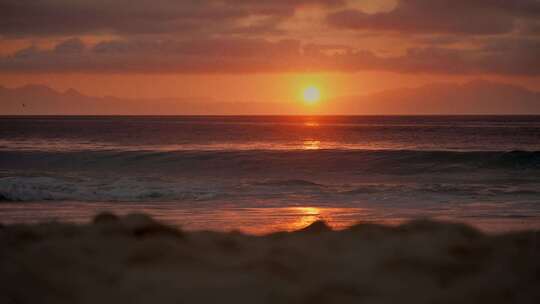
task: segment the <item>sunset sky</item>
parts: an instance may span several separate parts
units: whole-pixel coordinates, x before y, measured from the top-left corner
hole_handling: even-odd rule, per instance
[[[87,95],[138,98],[170,97],[187,98],[208,98],[219,101],[299,101],[304,87],[317,86],[323,99],[370,93],[400,87],[413,87],[434,82],[461,82],[479,78],[515,84],[534,90],[540,90],[540,0],[276,0],[270,1],[248,0],[114,0],[0,0],[0,85],[14,87],[30,84],[43,84],[59,90],[74,88]]]

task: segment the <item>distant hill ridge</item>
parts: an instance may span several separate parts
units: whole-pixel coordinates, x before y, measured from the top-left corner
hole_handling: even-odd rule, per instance
[[[540,114],[540,92],[532,91],[520,86],[483,80],[474,80],[463,84],[455,83],[433,83],[414,88],[402,88],[383,91],[367,95],[349,96],[324,101],[314,109],[309,114],[388,114],[405,115],[438,114]],[[43,85],[31,84],[16,88],[8,88],[0,86],[0,115],[151,115],[244,114],[300,114],[306,112],[306,107],[298,101],[270,102],[239,102],[185,99],[179,98],[143,99],[129,99],[114,97],[99,97],[87,96],[72,88],[62,92]]]

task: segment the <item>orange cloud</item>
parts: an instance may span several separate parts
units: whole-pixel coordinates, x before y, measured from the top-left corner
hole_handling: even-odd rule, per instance
[[[32,1],[7,0],[0,3],[0,45],[8,45],[11,38],[18,45],[26,39],[25,47],[0,55],[0,73],[258,73],[387,71],[403,73],[454,74],[473,75],[479,74],[532,76],[540,76],[540,21],[540,2],[536,0],[499,1],[495,0],[400,0],[394,8],[366,12],[352,1],[338,0],[213,0],[203,1],[145,0],[134,2],[126,0],[104,1],[64,1],[54,0]],[[315,8],[316,14],[301,14]],[[85,37],[89,35],[95,38],[91,43]],[[36,37],[48,43],[35,43]]]

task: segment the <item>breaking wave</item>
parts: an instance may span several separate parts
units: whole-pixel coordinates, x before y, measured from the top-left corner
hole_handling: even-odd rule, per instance
[[[243,201],[280,200],[291,202],[317,202],[392,201],[406,200],[411,201],[446,199],[450,197],[460,200],[471,198],[539,197],[540,151],[484,152],[426,151],[404,150],[356,150],[281,151],[251,150],[247,151],[180,151],[158,152],[130,151],[90,151],[68,152],[34,151],[0,151],[0,201],[8,202],[25,201],[103,201],[126,202],[167,201],[205,201],[214,200]]]
[[[187,200],[191,201],[206,200],[214,198],[219,194],[218,190],[190,188],[170,182],[140,180],[136,178],[124,178],[113,181],[87,178],[70,179],[49,177],[6,177],[0,179],[0,201],[16,202],[21,201],[98,201],[105,202],[109,201],[120,202],[163,201],[178,201]]]

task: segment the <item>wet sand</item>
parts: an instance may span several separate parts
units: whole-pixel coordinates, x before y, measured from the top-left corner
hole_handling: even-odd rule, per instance
[[[487,233],[502,233],[529,230],[540,230],[540,216],[536,213],[512,204],[467,204],[463,206],[414,206],[376,206],[368,204],[356,207],[344,207],[309,205],[303,205],[280,207],[238,207],[236,203],[217,204],[210,202],[136,202],[56,202],[45,201],[41,202],[0,202],[0,221],[4,224],[33,224],[50,220],[82,224],[92,220],[95,215],[101,212],[108,212],[120,215],[126,215],[130,213],[144,213],[163,223],[190,231],[207,230],[227,232],[235,230],[250,234],[260,235],[282,231],[293,231],[301,229],[316,221],[324,221],[335,230],[344,229],[358,223],[373,223],[389,225],[396,225],[419,218],[427,218],[440,221],[465,223]]]
[[[485,234],[469,226],[428,221],[415,221],[392,226],[358,224],[337,232],[320,220],[296,232],[281,232],[257,236],[238,233],[187,231],[165,225],[141,214],[118,217],[111,214],[100,214],[91,223],[81,224],[54,223],[34,224],[11,224],[0,227],[0,303],[538,303],[540,299],[540,242],[535,231],[516,232],[501,234]]]

